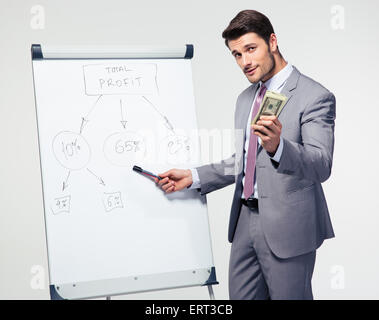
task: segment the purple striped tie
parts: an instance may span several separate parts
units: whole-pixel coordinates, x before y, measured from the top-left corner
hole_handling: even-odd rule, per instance
[[[244,185],[244,196],[246,200],[254,193],[254,182],[255,168],[256,160],[257,142],[258,138],[253,132],[253,130],[250,126],[250,135],[247,160],[246,171]],[[265,85],[262,83],[260,90],[256,99],[253,106],[252,117],[250,123],[253,120],[257,113],[265,93],[267,89]]]

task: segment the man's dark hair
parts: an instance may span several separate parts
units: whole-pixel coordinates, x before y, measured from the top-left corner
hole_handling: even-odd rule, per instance
[[[263,14],[257,11],[253,10],[243,10],[236,15],[230,22],[228,27],[223,31],[222,36],[225,40],[225,43],[229,48],[228,43],[229,40],[234,40],[247,33],[253,32],[259,35],[269,45],[270,36],[274,31],[273,27],[269,19]]]

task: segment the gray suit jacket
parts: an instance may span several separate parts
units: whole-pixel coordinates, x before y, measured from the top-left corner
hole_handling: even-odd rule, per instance
[[[278,118],[282,124],[283,152],[279,163],[273,161],[263,147],[258,149],[256,164],[256,176],[259,192],[259,212],[261,216],[262,227],[268,244],[273,253],[280,258],[288,258],[307,253],[318,248],[325,239],[334,237],[333,231],[326,202],[321,183],[327,180],[331,174],[334,144],[334,126],[336,103],[334,95],[320,84],[308,77],[301,74],[295,66],[281,93],[289,98]],[[236,152],[231,157],[220,162],[197,167],[201,186],[198,190],[203,195],[236,182],[230,217],[228,239],[232,243],[241,207],[242,183],[243,174],[245,130],[249,114],[257,88],[257,84],[253,84],[241,93],[237,100],[235,114],[235,127],[236,131],[235,148]]]

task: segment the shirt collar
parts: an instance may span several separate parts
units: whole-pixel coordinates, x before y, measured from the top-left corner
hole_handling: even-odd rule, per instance
[[[276,74],[265,82],[264,83],[267,88],[267,90],[274,91],[279,91],[284,85],[286,81],[289,77],[291,73],[293,70],[293,66],[289,63],[287,61],[287,65],[281,70]],[[259,82],[260,85],[261,87],[262,81]]]

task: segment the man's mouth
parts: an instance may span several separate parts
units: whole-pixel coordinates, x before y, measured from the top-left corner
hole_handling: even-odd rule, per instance
[[[253,68],[247,69],[245,72],[246,74],[250,76],[254,74],[257,67],[255,67]]]

